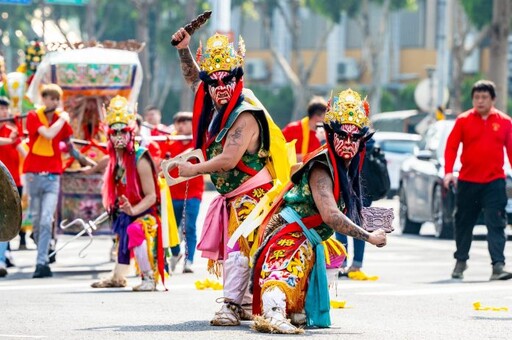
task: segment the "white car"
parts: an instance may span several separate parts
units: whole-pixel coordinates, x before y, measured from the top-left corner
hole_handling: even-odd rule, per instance
[[[392,197],[397,193],[399,186],[399,178],[402,162],[410,156],[414,154],[420,140],[421,140],[421,136],[417,134],[413,134],[396,132],[385,132],[377,131],[372,138],[375,140],[375,146],[379,147],[384,154],[387,162],[388,171],[390,179],[390,190],[387,197]]]

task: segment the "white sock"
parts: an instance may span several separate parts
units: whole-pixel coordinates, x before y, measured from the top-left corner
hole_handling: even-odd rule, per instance
[[[116,263],[115,267],[114,268],[112,277],[117,280],[121,280],[125,279],[130,267],[129,265]]]
[[[146,241],[143,241],[143,242],[140,246],[134,247],[134,253],[141,272],[147,272],[152,270],[151,266],[149,262],[147,250],[147,246]]]

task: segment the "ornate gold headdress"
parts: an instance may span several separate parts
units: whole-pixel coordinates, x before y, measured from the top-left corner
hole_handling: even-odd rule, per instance
[[[358,93],[350,89],[339,92],[338,97],[332,98],[332,94],[327,106],[326,114],[324,120],[325,124],[330,124],[336,122],[340,124],[350,124],[358,126],[360,128],[371,125],[368,117],[369,113],[369,105],[366,100],[362,100]]]
[[[109,127],[114,124],[119,123],[128,125],[135,120],[135,113],[136,109],[130,105],[127,99],[119,95],[112,98],[106,111],[106,121]]]
[[[232,69],[242,65],[245,57],[245,44],[241,36],[239,38],[238,51],[235,51],[232,43],[230,43],[227,36],[216,33],[207,40],[205,53],[202,55],[202,46],[199,47],[196,54],[196,60],[200,66],[201,70],[206,72],[209,74],[219,71],[231,71]]]

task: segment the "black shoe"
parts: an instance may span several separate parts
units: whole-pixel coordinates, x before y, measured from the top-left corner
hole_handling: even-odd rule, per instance
[[[12,256],[10,252],[11,251],[5,253],[6,260],[5,258],[6,268],[15,267],[14,261],[12,260]]]
[[[455,267],[451,275],[452,279],[463,279],[463,273],[467,268],[467,266],[466,261],[458,260],[457,261]]]
[[[19,247],[18,250],[25,250],[27,249],[26,242],[26,233],[20,231],[19,234],[20,239],[19,243]]]
[[[8,273],[5,267],[1,266],[0,267],[0,277],[5,277]]]
[[[51,256],[49,256],[49,263],[51,264],[52,263],[56,262],[56,253]],[[54,248],[50,246],[48,253],[48,255],[49,255],[53,252],[54,252],[55,249]]]
[[[504,270],[504,263],[498,262],[493,265],[493,271],[490,280],[508,280],[512,278],[512,273]]]
[[[348,272],[344,271],[345,270],[340,270],[337,275],[338,277],[338,279],[344,278],[344,277],[348,278]]]
[[[36,267],[36,269],[33,275],[33,278],[37,278],[52,277],[53,275],[51,270],[49,266],[47,265],[43,265],[37,264]]]

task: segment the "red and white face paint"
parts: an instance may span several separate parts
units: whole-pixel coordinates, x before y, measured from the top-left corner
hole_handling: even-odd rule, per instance
[[[131,129],[127,127],[125,127],[121,129],[109,129],[109,137],[111,142],[115,149],[125,149],[128,145],[130,141],[131,135]]]
[[[360,142],[360,136],[354,137],[354,134],[359,134],[360,130],[357,126],[350,124],[345,124],[341,126],[341,130],[344,135],[340,134],[334,133],[333,143],[336,154],[340,157],[346,160],[352,159],[356,154],[359,148]]]
[[[209,93],[214,102],[218,105],[223,105],[228,103],[232,97],[234,92],[236,83],[233,77],[228,83],[224,83],[223,79],[231,74],[224,71],[218,71],[211,74],[210,77],[212,80],[217,82],[217,86],[209,85],[208,88]]]

